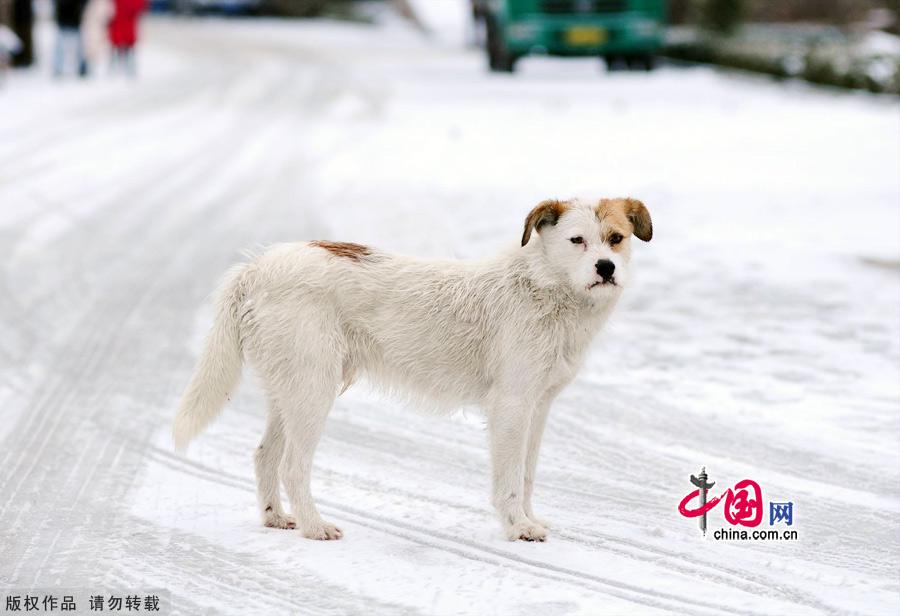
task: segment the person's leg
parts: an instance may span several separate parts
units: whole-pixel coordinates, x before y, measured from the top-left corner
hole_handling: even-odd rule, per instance
[[[127,69],[126,64],[126,48],[119,46],[115,46],[113,54],[112,72],[126,72]]]
[[[81,77],[86,77],[88,73],[88,68],[87,59],[85,53],[84,42],[81,29],[82,28],[74,29],[76,53],[78,75]]]
[[[53,74],[58,77],[61,76],[64,70],[65,52],[64,46],[65,42],[65,32],[63,28],[59,28],[57,34],[54,48],[53,61]]]
[[[134,46],[129,46],[124,48],[123,47],[123,51],[125,59],[124,63],[127,74],[132,77],[136,77],[136,62],[135,55]]]
[[[80,34],[78,28],[68,27],[62,27],[59,31],[59,43],[55,65],[55,75],[61,75],[69,71],[69,67],[74,67],[73,70],[77,72],[79,69],[79,58]]]

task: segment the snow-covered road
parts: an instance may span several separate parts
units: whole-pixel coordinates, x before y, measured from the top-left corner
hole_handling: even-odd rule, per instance
[[[425,39],[399,25],[148,20],[141,79],[51,83],[43,74],[14,75],[0,92],[0,593],[57,587],[97,592],[168,589],[176,613],[421,614],[896,614],[900,608],[900,123],[898,102],[692,69],[605,75],[590,61],[527,60],[516,76],[488,76],[481,57],[446,35]],[[278,241],[318,238],[358,241],[388,250],[428,256],[478,257],[517,241],[524,215],[540,198],[582,194],[637,195],[650,206],[656,234],[651,244],[635,246],[638,277],[580,377],[560,398],[550,418],[537,480],[536,510],[555,527],[547,544],[507,543],[489,507],[486,434],[476,412],[443,418],[420,415],[357,386],[339,399],[317,454],[313,490],[325,515],[346,531],[341,542],[318,543],[259,526],[251,457],[263,427],[263,400],[252,379],[186,456],[175,455],[168,437],[173,412],[211,318],[208,297],[218,277],[244,250]],[[703,464],[720,490],[748,477],[762,485],[764,501],[793,501],[798,541],[714,541],[676,510]],[[720,508],[710,514],[711,530],[726,527]]]

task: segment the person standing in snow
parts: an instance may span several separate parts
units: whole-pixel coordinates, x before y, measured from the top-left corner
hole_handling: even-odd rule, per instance
[[[80,77],[86,77],[88,70],[81,35],[81,20],[87,0],[55,0],[55,15],[58,28],[58,34],[54,54],[54,75],[58,77],[64,73],[68,58],[74,58],[76,70]]]
[[[114,10],[112,0],[88,0],[83,16],[81,28],[84,50],[89,66],[99,66],[109,55],[109,39],[107,29]]]
[[[21,50],[22,45],[20,40],[8,26],[0,21],[0,86],[2,86],[4,81],[6,72],[11,64],[13,55]]]
[[[134,76],[136,72],[134,53],[134,48],[138,38],[138,22],[141,14],[146,8],[147,0],[114,0],[114,13],[109,25],[109,36],[113,49],[113,68],[121,67],[129,74]]]

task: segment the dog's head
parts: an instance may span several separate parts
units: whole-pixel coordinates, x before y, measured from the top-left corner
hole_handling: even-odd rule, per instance
[[[534,231],[538,235],[543,256],[551,270],[568,281],[576,292],[592,295],[609,294],[619,291],[628,281],[632,235],[644,241],[651,241],[652,225],[648,210],[641,201],[630,198],[613,198],[589,201],[578,199],[564,201],[554,200],[543,201],[532,210],[526,219],[521,246],[526,246],[532,239]]]

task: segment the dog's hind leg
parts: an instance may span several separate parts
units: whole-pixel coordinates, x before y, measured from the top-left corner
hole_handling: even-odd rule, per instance
[[[280,478],[288,498],[296,527],[306,537],[317,539],[339,539],[343,533],[333,525],[322,520],[311,495],[310,485],[313,457],[329,412],[340,387],[346,344],[334,314],[312,305],[296,305],[284,306],[270,304],[265,311],[261,311],[253,337],[249,339],[250,355],[270,402],[270,417],[258,464],[260,505],[266,515],[265,508],[271,505],[275,514],[278,493],[276,477]],[[274,448],[270,458],[265,452],[270,440]],[[280,456],[280,466],[277,473],[272,467]],[[278,455],[278,448],[283,448],[283,455]]]
[[[285,444],[284,427],[280,411],[274,402],[270,400],[266,428],[263,438],[255,454],[255,468],[258,500],[263,522],[266,527],[289,529],[295,528],[295,521],[283,511],[281,502],[279,469],[284,456]]]
[[[316,508],[310,489],[313,458],[328,415],[340,388],[344,358],[343,341],[334,323],[324,316],[318,319],[312,314],[306,316],[297,334],[291,356],[281,356],[284,360],[270,365],[272,369],[267,379],[270,391],[280,412],[285,442],[285,450],[281,470],[281,478],[299,531],[307,538],[324,540],[341,538],[342,532],[332,524],[324,521]]]
[[[312,465],[315,450],[321,436],[329,412],[336,396],[340,375],[338,370],[327,382],[313,384],[308,381],[305,393],[297,402],[297,407],[286,410],[284,417],[287,443],[283,472],[283,482],[299,529],[304,536],[311,539],[324,540],[340,539],[343,533],[340,529],[322,519],[315,505],[310,488]]]

